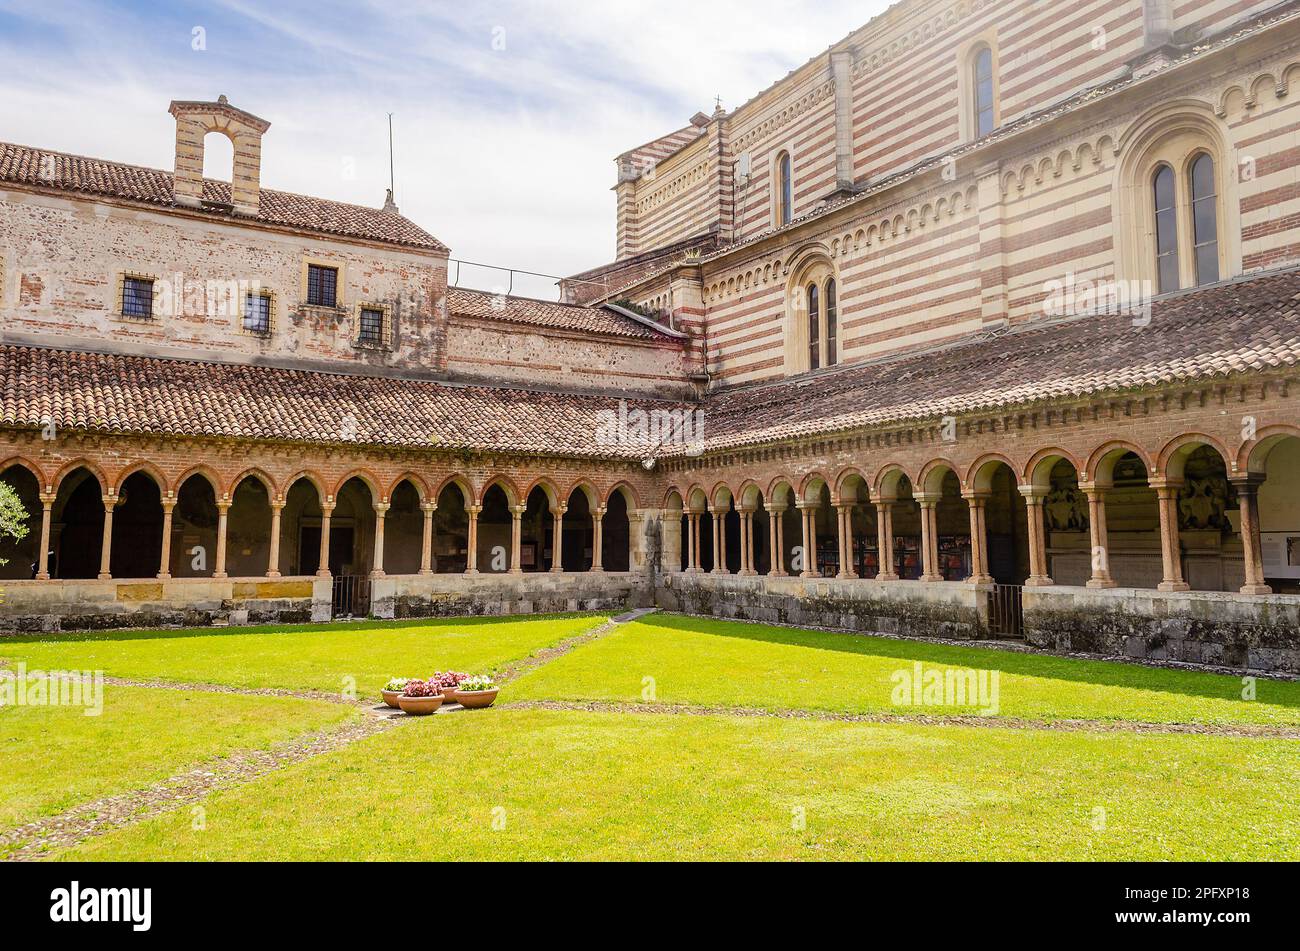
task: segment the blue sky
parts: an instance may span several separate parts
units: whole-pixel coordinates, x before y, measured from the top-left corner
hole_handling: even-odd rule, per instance
[[[394,112],[398,200],[404,213],[452,246],[454,257],[551,273],[570,273],[612,259],[614,243],[614,155],[684,124],[697,111],[711,111],[715,94],[734,107],[887,7],[885,0],[747,1],[658,0],[655,4],[546,0],[281,2],[96,2],[92,0],[0,0],[0,139],[170,169],[175,128],[165,109],[171,99],[214,99],[219,93],[273,123],[264,143],[264,185],[376,206],[388,182],[387,112]],[[466,283],[496,288],[497,274],[465,271]],[[544,281],[523,287],[542,296],[552,292]]]

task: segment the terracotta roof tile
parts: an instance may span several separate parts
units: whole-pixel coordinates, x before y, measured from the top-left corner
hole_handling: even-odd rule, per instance
[[[449,311],[453,315],[502,321],[553,329],[640,339],[664,339],[667,335],[656,333],[652,328],[606,308],[554,303],[525,298],[509,297],[479,291],[449,288],[447,296]]]
[[[0,181],[140,202],[166,208],[178,208],[173,196],[173,175],[169,172],[0,142]],[[299,228],[340,236],[365,239],[443,253],[447,247],[399,213],[262,188],[257,222]],[[230,183],[205,180],[205,200],[225,204],[231,203]],[[208,207],[203,213],[228,219],[247,220],[239,216]]]

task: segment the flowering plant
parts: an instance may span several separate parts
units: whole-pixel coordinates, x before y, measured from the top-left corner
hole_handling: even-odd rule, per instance
[[[425,698],[437,696],[441,693],[440,687],[433,681],[413,680],[406,684],[402,695],[409,698]]]
[[[466,678],[458,685],[458,689],[468,692],[479,692],[497,689],[497,685],[492,677],[488,675],[475,675]]]
[[[467,679],[469,675],[462,673],[449,671],[447,672],[437,672],[430,678],[430,682],[435,683],[442,688],[449,688],[453,689],[457,688],[460,683]]]
[[[389,692],[402,692],[408,684],[411,683],[411,678],[391,678],[382,690]]]

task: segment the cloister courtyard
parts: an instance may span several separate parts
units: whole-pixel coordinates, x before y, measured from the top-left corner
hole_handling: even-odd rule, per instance
[[[0,638],[0,690],[26,684],[29,702],[0,704],[0,857],[10,860],[870,859],[1293,860],[1300,858],[1300,682],[1051,655],[1013,644],[966,645],[635,612],[631,615],[583,614],[244,628],[15,635]],[[437,669],[492,674],[502,687],[495,707],[411,717],[381,705],[378,692],[393,677],[427,677]],[[103,680],[99,706],[51,702],[59,691],[31,692],[41,672]]]

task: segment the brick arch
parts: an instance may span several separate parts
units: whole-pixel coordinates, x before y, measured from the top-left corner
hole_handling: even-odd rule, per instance
[[[663,510],[668,511],[673,511],[676,505],[680,505],[680,511],[684,512],[686,509],[686,504],[685,497],[675,485],[668,488],[664,496],[662,506]]]
[[[178,495],[186,482],[191,478],[197,476],[204,478],[212,486],[216,499],[219,501],[225,497],[225,486],[219,474],[211,467],[203,462],[190,468],[175,480],[173,492]]]
[[[299,481],[304,480],[311,484],[317,493],[318,503],[322,506],[326,504],[328,495],[325,488],[325,483],[322,477],[312,470],[303,469],[297,472],[283,482],[283,497],[287,498],[294,485]]]
[[[961,480],[960,469],[947,458],[937,458],[925,464],[918,475],[915,485],[919,490],[928,493],[941,493],[944,473],[951,472]]]
[[[813,486],[819,482],[830,489],[832,485],[831,481],[823,474],[819,471],[815,471],[806,475],[801,481],[798,488],[797,496],[800,501],[810,501],[809,494]]]
[[[784,504],[789,505],[793,503],[795,494],[795,481],[786,475],[775,476],[769,483],[764,498],[766,504]],[[782,495],[786,495],[784,499],[778,498]]]
[[[582,491],[587,499],[590,511],[596,513],[601,507],[600,495],[590,481],[586,479],[579,479],[569,487],[563,498],[566,504],[575,491]]]
[[[721,493],[725,492],[728,509],[734,505],[735,494],[728,484],[724,481],[720,481],[714,485],[709,494],[709,500],[711,507],[720,508],[722,507],[719,501]]]
[[[384,500],[389,500],[403,481],[410,482],[419,495],[421,503],[435,500],[430,498],[428,482],[424,478],[413,471],[408,470],[400,474],[394,479],[385,493]]]
[[[244,470],[234,477],[230,483],[232,499],[241,484],[248,478],[253,478],[261,482],[268,492],[268,497],[273,500],[277,498],[279,490],[273,478],[264,470],[259,467],[253,466]]]
[[[890,462],[882,465],[877,471],[872,482],[874,498],[891,500],[896,498],[899,483],[903,477],[911,478],[902,464],[895,462]]]
[[[869,495],[871,487],[870,479],[858,466],[852,465],[846,467],[836,476],[832,491],[832,500],[837,501],[843,499],[845,490],[850,480],[856,477],[866,488]]]
[[[1168,442],[1161,450],[1157,458],[1158,471],[1163,478],[1178,480],[1183,477],[1183,467],[1188,456],[1201,445],[1206,445],[1215,450],[1223,460],[1226,466],[1233,466],[1235,459],[1217,438],[1202,433],[1186,433],[1178,436]]]
[[[981,456],[972,463],[967,472],[967,477],[963,480],[965,488],[975,491],[987,491],[992,478],[988,473],[999,464],[1005,464],[1015,478],[1019,470],[1012,460],[1003,453],[991,452]]]
[[[359,467],[344,474],[335,484],[331,493],[332,498],[337,499],[343,487],[354,478],[363,482],[370,491],[373,503],[378,503],[387,499],[387,495],[382,495],[381,485],[383,484],[376,474],[369,467]]]
[[[519,504],[519,488],[512,479],[504,474],[498,473],[490,476],[484,480],[475,500],[477,505],[483,505],[486,495],[493,486],[499,486],[506,496],[507,502],[511,507]]]
[[[529,484],[520,497],[520,504],[526,504],[534,489],[541,488],[546,496],[548,504],[552,512],[556,511],[560,501],[567,503],[567,495],[561,501],[558,488],[550,478],[543,476],[535,479]]]
[[[1114,462],[1127,453],[1132,452],[1141,460],[1147,473],[1148,480],[1152,478],[1154,468],[1146,450],[1136,444],[1123,440],[1111,440],[1092,452],[1088,460],[1086,471],[1080,473],[1081,479],[1099,482],[1108,483],[1111,479]],[[1104,467],[1108,468],[1104,475],[1099,472]]]
[[[1258,430],[1254,440],[1244,443],[1237,452],[1235,470],[1240,473],[1249,472],[1261,473],[1265,471],[1265,464],[1269,454],[1276,445],[1288,438],[1300,438],[1300,427],[1289,424],[1275,424]]]
[[[1068,461],[1074,468],[1079,478],[1083,478],[1083,471],[1076,457],[1067,450],[1053,447],[1040,450],[1032,456],[1021,474],[1022,484],[1045,488],[1049,487],[1051,469],[1060,461]]]
[[[747,479],[742,484],[736,495],[738,505],[748,508],[755,507],[758,501],[766,501],[762,488],[754,479]]]
[[[136,473],[143,473],[149,476],[155,483],[162,497],[167,497],[172,490],[167,478],[157,466],[146,460],[138,460],[128,464],[119,471],[114,484],[114,494],[120,495],[125,481]]]
[[[624,496],[629,512],[642,508],[639,494],[631,483],[625,480],[621,480],[610,487],[606,494],[604,503],[606,507],[616,492],[621,492]]]
[[[16,466],[27,470],[36,478],[40,490],[43,494],[48,486],[45,473],[38,464],[25,456],[15,455],[0,461],[0,473]]]
[[[687,511],[698,512],[707,511],[708,505],[708,496],[703,487],[698,484],[694,484],[688,491],[686,498]],[[697,503],[697,495],[699,500]]]

